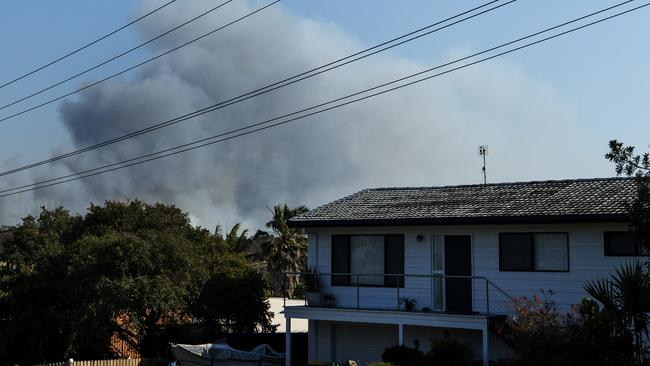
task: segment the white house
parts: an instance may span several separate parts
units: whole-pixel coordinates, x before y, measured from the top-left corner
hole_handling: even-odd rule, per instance
[[[318,275],[301,274],[307,282],[318,279],[320,292],[311,296],[308,303],[284,308],[287,335],[291,333],[291,319],[308,319],[309,359],[327,362],[358,361],[362,364],[379,360],[384,349],[395,344],[411,345],[416,339],[425,350],[432,339],[447,334],[470,345],[486,364],[507,354],[508,348],[491,329],[491,323],[502,319],[511,308],[512,298],[535,295],[541,289],[553,290],[557,294],[552,298],[566,310],[586,296],[583,286],[586,281],[606,276],[615,266],[643,254],[629,232],[624,203],[635,197],[634,179],[605,178],[437,187],[367,189],[312,210],[291,220],[290,226],[304,229],[309,238],[308,267],[317,269]]]

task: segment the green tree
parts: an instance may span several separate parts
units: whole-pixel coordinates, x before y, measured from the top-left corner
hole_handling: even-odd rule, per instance
[[[188,215],[176,207],[162,204],[146,204],[139,201],[125,202],[108,202],[102,206],[92,205],[84,216],[70,214],[63,209],[43,210],[37,218],[28,216],[16,230],[13,238],[4,244],[4,250],[0,255],[0,320],[0,360],[13,363],[34,363],[69,358],[98,358],[111,356],[110,337],[117,336],[132,344],[145,357],[156,356],[167,348],[169,330],[179,323],[198,317],[191,312],[200,305],[228,295],[220,279],[225,272],[229,281],[246,285],[247,291],[242,291],[238,300],[247,306],[232,306],[219,314],[229,329],[252,329],[255,324],[266,330],[270,314],[264,297],[265,283],[252,275],[249,264],[241,254],[233,253],[224,239],[190,223]],[[230,266],[236,266],[239,270],[232,272]],[[211,287],[218,286],[216,291],[207,290]]]
[[[266,299],[267,285],[259,272],[254,270],[241,256],[231,255],[221,258],[220,270],[213,274],[203,287],[199,297],[192,307],[192,314],[214,334],[219,334],[229,332],[275,332],[275,326],[271,324],[272,314],[270,310],[270,304]]]
[[[271,275],[271,280],[273,289],[284,289],[290,298],[298,283],[298,275],[283,275],[287,272],[299,272],[304,269],[306,260],[307,240],[305,236],[298,231],[288,226],[288,220],[300,214],[308,211],[307,207],[301,206],[295,208],[291,208],[286,204],[282,205],[276,205],[272,211],[272,219],[266,223],[266,227],[272,229],[273,235],[263,246],[264,253],[267,260],[268,268]]]
[[[636,238],[646,249],[650,251],[650,153],[635,154],[635,146],[625,146],[623,143],[612,139],[609,143],[610,152],[606,154],[606,158],[615,164],[616,173],[635,177],[636,187],[636,198],[631,202],[627,202],[626,205],[630,221],[630,227],[635,234]]]

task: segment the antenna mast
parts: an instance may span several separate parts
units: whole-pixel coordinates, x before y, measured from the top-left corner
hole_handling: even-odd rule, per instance
[[[488,153],[488,146],[486,145],[483,145],[479,146],[479,155],[482,156],[483,160],[483,165],[482,169],[484,180],[484,185],[488,184],[487,183],[486,168],[486,156]]]

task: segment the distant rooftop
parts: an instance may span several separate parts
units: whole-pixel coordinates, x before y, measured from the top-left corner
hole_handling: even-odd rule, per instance
[[[414,225],[461,224],[542,223],[581,222],[627,222],[625,203],[634,199],[636,193],[634,180],[630,178],[594,178],[585,179],[542,181],[451,186],[387,188],[366,189],[315,209],[291,219],[289,224],[294,227],[337,226]]]

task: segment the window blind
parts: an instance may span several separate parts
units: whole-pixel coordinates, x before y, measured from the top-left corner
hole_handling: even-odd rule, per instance
[[[384,274],[385,257],[384,254],[384,236],[352,236],[350,239],[350,264],[352,276],[352,281],[365,285],[373,285],[384,286],[384,276],[355,276],[355,274]]]
[[[567,234],[563,233],[534,233],[535,270],[546,271],[568,271],[568,245]]]

